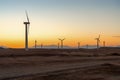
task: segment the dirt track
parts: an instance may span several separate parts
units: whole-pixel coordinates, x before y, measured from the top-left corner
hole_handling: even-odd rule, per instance
[[[32,54],[31,56],[27,56],[28,53],[22,54],[24,53],[20,52],[15,53],[16,51],[10,51],[12,53],[8,53],[9,51],[9,50],[7,51],[2,50],[5,54],[1,54],[0,55],[2,55],[0,58],[0,79],[3,80],[7,80],[11,79],[11,80],[15,79],[16,80],[20,78],[20,80],[26,79],[23,80],[40,80],[39,79],[32,78],[34,79],[29,79],[30,76],[31,77],[35,75],[41,75],[50,73],[54,73],[54,71],[56,75],[57,73],[55,72],[64,71],[75,70],[81,68],[79,69],[84,69],[92,67],[101,65],[105,63],[114,63],[119,64],[120,62],[120,57],[118,56],[99,56],[95,57],[93,56],[89,56],[88,52],[90,52],[90,55],[91,55],[92,52],[96,53],[93,51],[86,51],[82,51],[82,53],[78,51],[76,52],[77,51],[67,52],[65,51],[56,52],[59,53],[59,54],[60,55],[53,55],[51,57],[52,50],[50,54],[49,50],[46,54],[46,51],[44,52],[42,54],[44,53],[44,56],[43,56],[39,55],[38,55],[39,53],[41,54],[41,52],[39,52],[37,50],[37,56],[33,54],[36,52],[29,53]],[[26,56],[20,56],[16,53],[23,53],[21,54]],[[110,79],[105,79],[101,78],[103,79],[95,79],[98,80],[108,80]],[[73,52],[74,53],[75,53],[80,56],[74,56]],[[117,51],[114,51],[112,50],[114,53],[120,50],[118,48]],[[107,54],[110,54],[106,51],[103,51]],[[85,54],[86,55],[82,56],[81,56],[84,52]],[[67,54],[67,55],[68,56],[63,56],[63,54]],[[49,78],[47,79],[40,79],[43,80],[49,80]],[[89,80],[89,78],[87,79],[80,79],[83,80]],[[49,56],[46,56],[45,55],[47,55],[49,52]],[[114,80],[119,80],[120,78],[118,77],[119,78]],[[56,79],[59,80],[65,80],[63,79]],[[12,56],[9,56],[9,54],[12,54]],[[27,79],[24,77],[27,77],[29,78]],[[65,77],[63,74],[62,77]],[[55,79],[50,79],[53,80],[57,80]],[[68,55],[70,53],[72,54],[70,55]],[[72,79],[70,80],[74,80],[76,79]],[[3,57],[2,57],[3,55],[5,56]],[[114,77],[114,76],[115,75],[111,76]],[[57,53],[55,52],[54,54]],[[4,55],[6,54],[7,54],[8,55]],[[70,75],[69,78],[71,77]],[[69,79],[64,79],[67,80]],[[103,54],[102,52],[101,54]],[[59,76],[61,76],[60,74]],[[61,55],[62,54],[62,57]]]
[[[31,75],[37,74],[41,74],[51,72],[63,70],[69,69],[67,70],[71,69],[82,68],[93,66],[102,64],[107,63],[114,63],[114,61],[112,58],[111,59],[111,60],[106,61],[100,60],[91,61],[83,62],[85,61],[81,62],[67,63],[62,62],[64,63],[60,62],[60,63],[56,65],[56,63],[53,63],[52,65],[50,64],[49,64],[45,65],[47,64],[41,65],[28,65],[30,66],[26,65],[25,65],[20,66],[22,65],[18,66],[20,65],[17,66],[15,65],[7,67],[8,66],[4,67],[1,67],[0,70],[0,79],[12,78],[13,76],[13,78],[16,77]],[[115,60],[116,63],[117,62],[119,63],[120,60]]]

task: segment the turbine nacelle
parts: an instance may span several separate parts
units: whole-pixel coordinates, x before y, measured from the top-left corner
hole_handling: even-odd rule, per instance
[[[61,39],[57,38],[62,41],[66,39],[64,38],[65,39]]]
[[[24,24],[30,24],[30,22],[24,22]]]
[[[100,43],[100,34],[97,39],[96,37],[95,40],[99,41]]]
[[[95,40],[100,41],[100,39],[99,38],[95,38]]]
[[[57,39],[61,41],[61,48],[63,48],[63,42],[65,39],[66,38],[61,39],[59,38]]]

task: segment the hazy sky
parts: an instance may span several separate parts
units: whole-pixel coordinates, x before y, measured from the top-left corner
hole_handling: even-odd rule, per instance
[[[27,10],[29,15],[30,21],[31,23],[29,33],[29,46],[33,46],[34,44],[34,40],[37,40],[39,44],[43,43],[45,45],[53,44],[57,44],[59,42],[57,38],[66,38],[65,43],[65,45],[76,46],[78,41],[81,41],[82,46],[83,45],[89,44],[91,45],[95,45],[96,43],[95,39],[94,38],[98,37],[99,34],[101,34],[101,46],[103,41],[105,40],[107,45],[120,45],[120,38],[116,38],[111,36],[120,36],[120,0],[0,0],[0,45],[11,47],[24,47],[24,37],[25,27],[23,23],[26,19],[25,10]]]

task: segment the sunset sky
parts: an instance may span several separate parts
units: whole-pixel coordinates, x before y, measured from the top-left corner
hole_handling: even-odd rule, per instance
[[[38,40],[38,45],[42,43],[44,45],[56,44],[59,42],[58,38],[67,38],[64,42],[65,45],[72,46],[77,46],[77,42],[81,41],[81,45],[87,45],[85,44],[94,45],[96,44],[95,38],[100,34],[101,34],[101,46],[103,41],[106,41],[106,45],[111,46],[115,46],[120,45],[120,37],[111,37],[114,36],[120,36],[120,0],[0,0],[0,45],[15,48],[23,48],[24,46],[25,29],[25,25],[22,23],[27,20],[26,19],[25,10],[27,10],[30,19],[31,25],[30,23],[29,36],[29,47],[33,46],[34,44],[34,40]]]

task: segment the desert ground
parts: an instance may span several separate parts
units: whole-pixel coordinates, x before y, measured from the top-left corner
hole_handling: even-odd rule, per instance
[[[23,50],[25,49],[0,49],[0,80],[120,80],[120,48],[112,48],[104,47],[106,48],[92,49],[31,49],[28,51]]]

